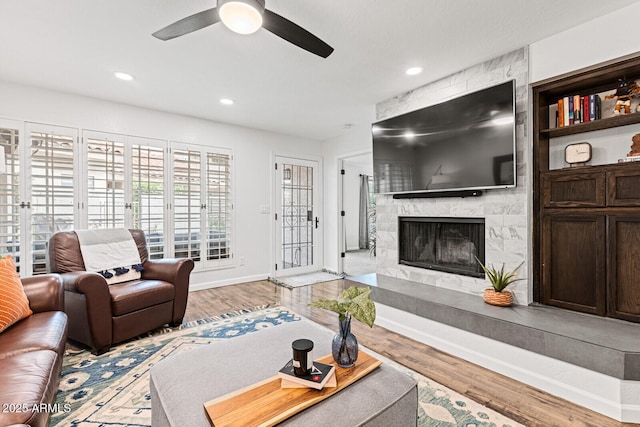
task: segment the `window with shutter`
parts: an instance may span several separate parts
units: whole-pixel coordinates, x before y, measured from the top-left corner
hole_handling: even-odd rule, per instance
[[[12,254],[16,263],[18,272],[20,272],[20,257],[21,253],[20,242],[20,210],[19,185],[19,173],[20,169],[19,144],[20,140],[19,129],[0,126],[0,161],[3,162],[0,166],[0,253],[5,254]]]
[[[132,203],[133,227],[144,231],[147,238],[150,259],[160,259],[165,257],[165,198],[165,150],[160,146],[136,144],[132,145]]]
[[[30,194],[29,198],[31,209],[31,247],[32,257],[31,274],[39,274],[46,273],[46,249],[49,238],[57,231],[74,229],[76,200],[73,182],[69,182],[68,177],[75,176],[74,165],[76,154],[76,146],[77,134],[74,129],[62,128],[49,126],[41,131],[37,125],[31,128],[30,137]]]
[[[115,141],[110,139],[85,138],[87,154],[87,190],[88,194],[87,211],[89,229],[106,228],[118,228],[125,227],[125,164],[124,160],[125,146],[124,142]]]

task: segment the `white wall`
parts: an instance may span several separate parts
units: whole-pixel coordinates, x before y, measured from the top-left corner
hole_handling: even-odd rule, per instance
[[[235,267],[227,269],[193,272],[190,289],[195,289],[266,278],[270,270],[272,246],[271,238],[272,214],[260,212],[260,206],[269,206],[271,201],[273,167],[271,163],[272,153],[293,155],[298,154],[321,156],[321,144],[316,141],[235,126],[85,97],[29,87],[0,82],[0,118],[28,121],[85,129],[229,148],[234,151],[235,231],[234,245]],[[242,267],[238,262],[241,257],[246,261]]]
[[[326,269],[336,272],[340,272],[338,263],[339,259],[339,206],[338,199],[340,194],[339,185],[339,164],[340,160],[348,157],[370,152],[372,147],[371,132],[370,126],[357,126],[345,134],[322,142],[322,154],[324,158],[324,217],[325,221],[324,236],[324,264]],[[370,114],[372,124],[375,117],[375,106],[371,105]]]
[[[624,56],[632,54],[637,54],[640,50],[640,38],[635,32],[635,27],[632,23],[634,17],[640,16],[640,3],[636,3],[537,42],[530,45],[530,82],[534,83],[549,78]]]

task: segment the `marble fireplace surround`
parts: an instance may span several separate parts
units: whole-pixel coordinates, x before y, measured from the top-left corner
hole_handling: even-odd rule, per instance
[[[377,119],[381,120],[510,80],[516,79],[516,187],[486,191],[481,197],[418,199],[395,199],[390,195],[378,195],[376,202],[377,242],[376,274],[347,278],[352,281],[371,286],[378,313],[376,324],[583,406],[619,421],[640,423],[640,325],[622,321],[537,305],[533,301],[533,285],[527,274],[531,271],[531,197],[533,191],[529,166],[532,156],[527,136],[528,116],[528,48],[522,48],[377,104]],[[484,303],[481,295],[488,282],[483,279],[428,270],[398,264],[398,220],[399,216],[434,217],[476,217],[485,219],[485,264],[505,264],[509,270],[524,262],[518,273],[521,280],[509,288],[514,294],[516,305],[510,308],[494,307]]]
[[[528,95],[528,48],[517,50],[382,102],[376,106],[377,119],[381,120],[451,99],[511,80],[515,80],[516,94],[516,187],[486,191],[479,197],[441,197],[425,199],[394,199],[391,194],[377,195],[376,202],[377,252],[376,273],[398,278],[427,283],[461,292],[480,295],[486,286],[484,278],[462,276],[398,264],[398,216],[412,217],[485,218],[485,264],[505,264],[506,268],[515,268],[524,261],[518,276],[523,279],[510,287],[518,304],[527,305],[532,302],[533,289],[526,277],[530,267],[528,260],[531,230],[528,205],[529,195],[533,193],[527,165],[532,153],[527,141]]]

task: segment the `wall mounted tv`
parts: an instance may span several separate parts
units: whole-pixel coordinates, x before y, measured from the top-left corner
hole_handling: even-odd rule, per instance
[[[513,80],[434,105],[377,122],[372,125],[373,145],[374,189],[376,193],[398,194],[407,193],[431,193],[516,187],[515,160],[515,81]]]

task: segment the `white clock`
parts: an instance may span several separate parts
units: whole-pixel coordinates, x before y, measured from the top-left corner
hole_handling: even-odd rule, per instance
[[[591,160],[592,154],[592,147],[590,143],[586,142],[580,142],[578,143],[570,144],[565,147],[565,162],[572,166],[584,165],[587,162]]]

